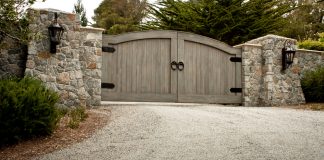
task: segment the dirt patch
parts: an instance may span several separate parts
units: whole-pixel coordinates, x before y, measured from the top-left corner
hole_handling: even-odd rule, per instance
[[[87,110],[88,117],[85,121],[81,122],[79,127],[75,129],[68,128],[68,117],[63,117],[60,122],[55,132],[50,136],[32,139],[33,140],[24,141],[18,144],[10,146],[6,148],[0,149],[0,156],[2,160],[22,160],[31,159],[34,157],[46,154],[54,151],[60,149],[64,148],[73,144],[81,141],[89,137],[97,130],[101,128],[106,125],[109,121],[111,112],[109,109],[104,108],[96,109]]]
[[[306,104],[297,105],[287,106],[280,106],[286,108],[300,109],[311,110],[320,111],[324,111],[324,103],[308,103]]]

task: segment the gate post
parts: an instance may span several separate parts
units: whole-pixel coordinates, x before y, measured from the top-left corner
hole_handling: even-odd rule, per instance
[[[300,67],[297,67],[298,60],[295,58],[294,63],[291,68],[284,71],[282,69],[282,49],[286,41],[291,41],[289,42],[296,45],[296,40],[274,35],[269,35],[252,40],[241,45],[243,51],[242,55],[243,77],[242,83],[243,83],[243,102],[245,106],[275,106],[289,104],[297,104],[304,103],[305,101],[300,84]]]
[[[261,49],[261,45],[249,44],[242,44],[234,47],[243,49],[242,50],[242,100],[243,106],[258,106],[260,99],[257,95],[260,94],[261,90],[261,86],[258,84],[261,84],[262,78],[261,80],[262,74],[262,64]]]
[[[38,10],[30,8],[28,12],[33,21],[29,26],[33,34],[41,34],[41,38],[31,41],[28,45],[28,55],[25,74],[35,77],[43,81],[46,86],[57,92],[60,96],[59,107],[68,107],[89,106],[87,107],[99,106],[101,102],[101,67],[102,55],[101,51],[102,43],[102,35],[103,29],[83,27],[80,26],[80,21],[75,14],[69,13],[51,9],[42,9]],[[54,54],[50,53],[50,47],[48,31],[48,27],[53,20],[54,16],[56,12],[60,12],[58,19],[64,29],[61,42],[57,47],[57,53]]]

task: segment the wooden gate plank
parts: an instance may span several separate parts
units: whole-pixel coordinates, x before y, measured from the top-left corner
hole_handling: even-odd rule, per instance
[[[235,85],[236,87],[234,88],[242,88],[242,63],[240,62],[236,62],[235,65],[235,80],[236,78]],[[241,55],[242,54],[237,54],[236,57],[238,57],[242,58]],[[236,93],[237,96],[242,96],[242,93]]]
[[[110,92],[106,89],[102,89],[102,100],[105,101],[136,101],[155,102],[176,102],[177,100],[177,95],[173,94],[161,94],[143,93],[124,93],[114,92]]]
[[[190,94],[182,95],[184,94],[179,94],[178,96],[178,100],[179,102],[188,103],[211,103],[228,104],[233,104],[242,103],[241,96],[225,95],[201,95],[193,94],[195,95]]]

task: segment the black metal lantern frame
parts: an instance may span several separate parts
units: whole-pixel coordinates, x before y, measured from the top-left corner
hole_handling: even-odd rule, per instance
[[[56,47],[59,43],[60,45],[61,40],[64,30],[64,28],[57,22],[58,16],[58,15],[59,14],[55,13],[55,18],[53,22],[48,28],[50,39],[50,53],[56,53]]]
[[[295,45],[290,41],[286,40],[284,44],[284,48],[282,50],[282,69],[283,71],[290,67],[292,65],[296,50]]]

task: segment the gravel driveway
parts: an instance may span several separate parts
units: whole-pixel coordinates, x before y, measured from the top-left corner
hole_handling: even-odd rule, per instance
[[[101,130],[97,132],[94,136],[82,142],[65,149],[46,155],[40,158],[45,160],[52,159],[72,159],[79,160],[83,159],[96,160],[105,160],[109,159],[116,160],[120,159],[125,160],[169,159],[198,160],[213,160],[217,159],[224,160],[272,160],[276,159],[281,160],[324,160],[324,112],[299,110],[279,108],[226,107],[217,105],[190,105],[182,106],[141,104],[143,105],[129,105],[107,106],[112,108],[112,122]]]

